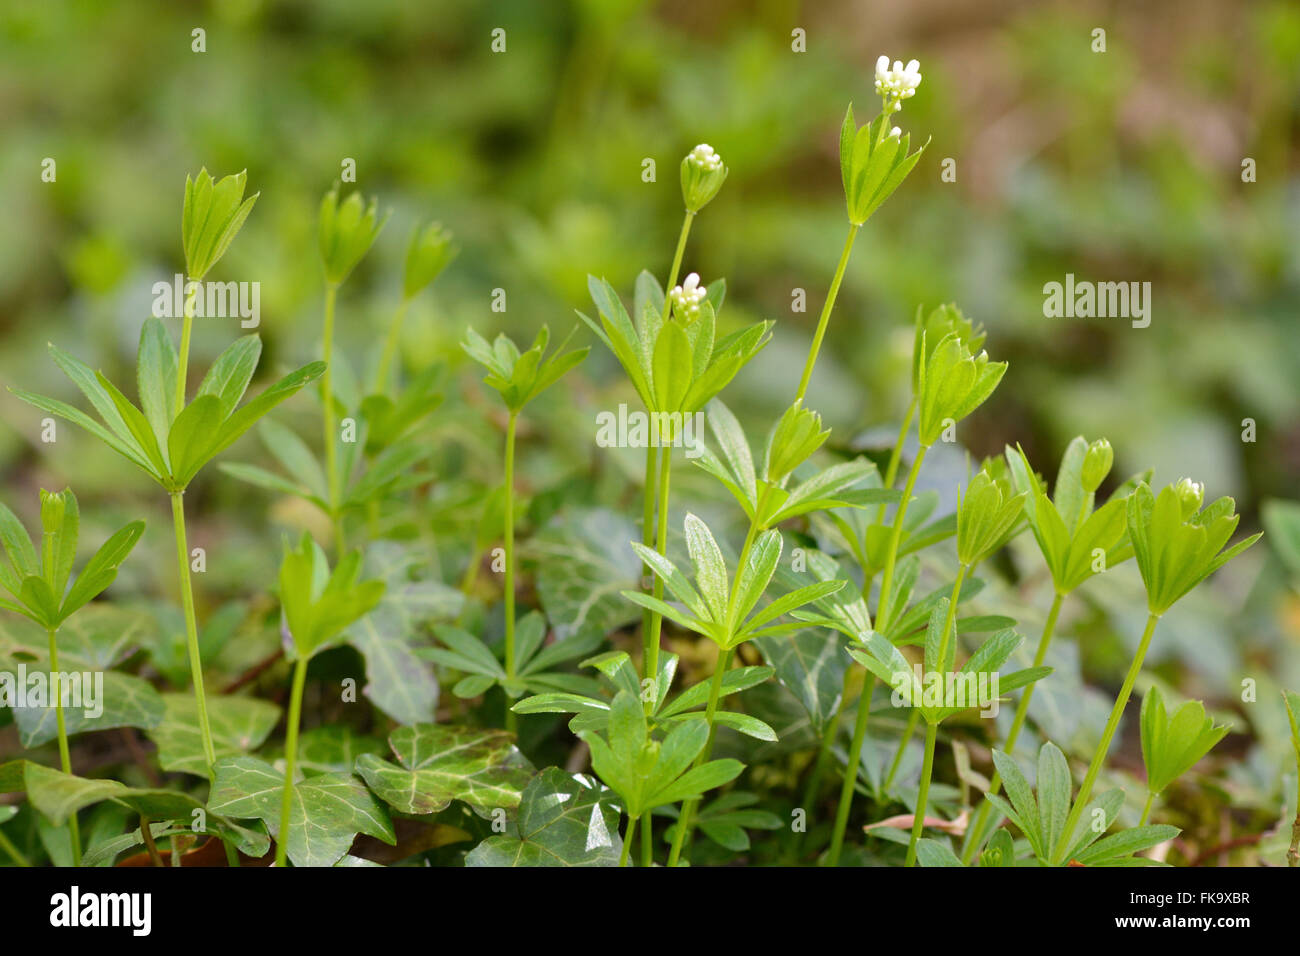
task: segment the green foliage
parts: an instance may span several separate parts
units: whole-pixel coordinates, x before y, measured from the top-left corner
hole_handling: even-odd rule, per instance
[[[958,333],[950,331],[931,350],[924,332],[921,341],[921,357],[917,373],[920,444],[927,448],[935,443],[948,425],[958,423],[988,399],[1000,381],[1007,368],[1007,362],[990,362],[985,351],[974,354]]]
[[[1147,590],[1149,608],[1153,614],[1162,614],[1212,573],[1255,543],[1261,535],[1257,533],[1224,550],[1239,521],[1232,498],[1224,496],[1202,509],[1203,490],[1184,478],[1179,484],[1166,486],[1157,497],[1144,482],[1129,496],[1127,510],[1128,530],[1137,563]]]
[[[452,234],[438,222],[432,222],[421,228],[413,230],[409,241],[404,265],[403,296],[407,299],[412,298],[434,281],[459,254],[459,248],[453,240]]]
[[[910,133],[897,135],[889,127],[890,115],[885,111],[863,127],[857,127],[851,103],[846,112],[840,133],[840,165],[849,222],[859,227],[891,196],[915,166],[930,140],[910,153]]]
[[[224,177],[216,183],[204,167],[195,178],[186,177],[182,222],[182,233],[187,275],[192,281],[201,281],[223,255],[242,227],[259,195],[255,194],[245,200],[246,171]]]
[[[360,193],[354,192],[340,203],[337,185],[322,198],[319,210],[318,231],[319,249],[327,283],[336,286],[344,282],[369,250],[386,224],[391,213],[387,212],[380,218],[377,209],[377,200],[373,198],[366,204]]]
[[[1151,794],[1160,794],[1176,779],[1188,771],[1229,732],[1228,726],[1216,726],[1200,701],[1186,701],[1170,714],[1159,689],[1153,684],[1143,698],[1140,717],[1142,754],[1147,771],[1147,788]]]
[[[0,607],[23,615],[44,628],[57,629],[74,613],[105,591],[116,578],[118,569],[139,541],[145,526],[143,521],[131,522],[110,536],[85,565],[69,587],[78,544],[79,514],[77,499],[69,488],[55,494],[42,489],[40,493],[42,531],[39,555],[22,524],[8,507],[0,502],[0,540],[9,564],[0,564],[0,585],[11,598],[0,597]]]
[[[386,584],[380,580],[359,581],[362,556],[358,551],[349,552],[332,572],[322,548],[305,533],[296,547],[291,547],[287,536],[282,544],[284,553],[279,576],[281,604],[296,657],[308,659],[338,639],[351,624],[371,611],[384,595]]]
[[[980,563],[1002,547],[1018,529],[1022,515],[1026,492],[1012,495],[1011,482],[1006,477],[994,478],[989,469],[983,468],[967,484],[964,496],[959,497],[957,513],[957,550],[959,561],[968,568]]]
[[[585,347],[566,352],[567,337],[548,358],[549,329],[543,325],[529,349],[522,353],[510,338],[501,332],[491,345],[471,328],[467,330],[467,338],[461,347],[489,371],[483,382],[498,391],[510,411],[516,413],[583,360],[591,349]]]

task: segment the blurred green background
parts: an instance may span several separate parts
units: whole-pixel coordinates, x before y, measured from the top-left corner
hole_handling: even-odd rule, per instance
[[[263,378],[317,354],[322,285],[314,228],[319,199],[353,158],[361,190],[395,211],[384,235],[341,294],[339,347],[359,369],[393,313],[406,239],[415,223],[437,217],[457,235],[461,257],[414,306],[403,335],[405,370],[447,362],[447,405],[434,417],[445,483],[431,491],[435,517],[472,527],[481,511],[458,507],[458,487],[499,481],[499,431],[490,426],[494,409],[456,346],[467,325],[528,340],[543,322],[565,334],[586,302],[586,274],[608,277],[628,298],[639,269],[665,276],[682,213],[676,165],[696,142],[713,144],[732,170],[723,191],[697,220],[683,270],[729,281],[725,324],[776,318],[775,339],[724,395],[746,424],[764,430],[792,394],[847,226],[836,157],[840,119],[851,99],[863,121],[876,109],[872,72],[877,54],[920,59],[925,80],[896,121],[929,148],[910,178],[861,231],[809,397],[844,446],[871,447],[891,440],[907,399],[911,320],[916,308],[953,300],[989,329],[988,352],[1011,363],[1001,388],[959,436],[976,457],[1018,441],[1047,474],[1073,434],[1111,438],[1119,477],[1150,466],[1161,484],[1188,475],[1237,500],[1248,531],[1268,497],[1300,498],[1300,156],[1300,6],[1292,2],[1015,3],[570,0],[93,3],[89,0],[6,0],[0,11],[0,335],[0,383],[72,397],[44,349],[51,340],[121,381],[129,376],[153,284],[181,270],[180,214],[186,172],[248,170],[249,190],[262,193],[248,224],[210,278],[261,282]],[[539,524],[566,497],[638,514],[640,460],[594,449],[595,411],[635,399],[600,348],[575,376],[541,402],[522,432],[521,484],[538,495],[531,516]],[[37,412],[0,395],[0,465],[7,501],[30,518],[36,487],[72,483],[102,528],[146,508],[157,519],[145,543],[159,558],[124,568],[124,586],[171,593],[163,499],[137,471],[64,424],[55,445],[40,444]],[[1300,685],[1300,609],[1260,547],[1172,625],[1202,691],[1229,696],[1248,661]],[[271,581],[279,528],[312,520],[278,502],[266,518],[266,498],[211,469],[191,492],[196,542],[225,545],[206,583],[210,595],[248,595],[249,581]],[[1151,281],[1152,325],[1138,330],[1122,319],[1044,319],[1042,286],[1070,274],[1096,281]],[[233,322],[197,323],[193,363],[201,369],[237,331]],[[1122,635],[1141,606],[1132,575],[1114,603]],[[315,408],[303,399],[278,416],[315,438]],[[1253,587],[1267,595],[1224,641],[1222,628]],[[807,313],[791,312],[793,289],[807,290]],[[686,501],[705,484],[687,475],[680,487]],[[57,161],[57,181],[41,181],[44,158]],[[490,310],[496,288],[507,290],[507,312]],[[644,159],[656,160],[657,182],[642,182]],[[1110,669],[1122,650],[1090,650]],[[956,182],[940,180],[945,158],[956,160]],[[1257,182],[1242,182],[1244,158],[1255,160]],[[249,438],[227,460],[258,456]],[[191,51],[193,29],[204,29],[206,52]],[[1106,52],[1093,52],[1093,29],[1106,30]],[[1241,441],[1245,418],[1255,420],[1256,442]],[[806,53],[792,50],[793,30],[805,31]],[[496,28],[505,30],[505,52],[490,48]]]

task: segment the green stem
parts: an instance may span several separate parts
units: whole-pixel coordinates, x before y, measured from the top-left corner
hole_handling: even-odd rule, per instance
[[[900,543],[906,512],[923,462],[928,448],[922,444],[910,468],[908,478],[898,505],[882,575],[876,624],[879,632],[886,631],[891,620],[892,611],[890,594],[898,550]]]
[[[0,849],[3,849],[13,860],[18,867],[30,867],[30,862],[26,857],[1,830],[0,832]]]
[[[295,665],[287,724],[285,751],[285,775],[282,796],[280,823],[276,848],[275,863],[276,867],[284,867],[286,863],[295,774],[302,701],[308,662],[306,656],[299,656]]]
[[[896,479],[901,460],[902,451],[917,405],[914,397],[909,405],[901,425],[898,436],[891,452],[882,484],[883,488],[888,489],[892,488]],[[879,524],[883,519],[885,507],[883,503],[877,506],[873,525]],[[863,591],[869,593],[869,579]],[[864,600],[868,597],[868,593],[864,593]]]
[[[1148,796],[1138,826],[1144,826],[1148,821],[1156,794],[1149,791]]]
[[[345,546],[340,505],[340,477],[338,473],[338,456],[332,381],[332,359],[337,283],[327,283],[325,292],[322,354],[325,368],[321,378],[321,388],[323,404],[323,427],[327,474],[329,510],[334,532],[337,556],[341,559],[345,552]]]
[[[925,754],[915,815],[904,866],[910,867],[915,865],[917,844],[924,826],[924,821],[928,804],[928,797],[932,775],[938,727],[937,723],[928,723],[925,741]]]
[[[970,568],[963,564],[959,568],[950,599],[943,630],[939,658],[941,670],[946,670],[945,662],[947,658],[950,635],[955,639],[955,618],[963,582]],[[915,732],[919,716],[919,710],[913,708],[884,782],[881,789],[887,792],[892,785],[903,758],[905,751]]]
[[[193,319],[195,308],[195,299],[198,289],[198,283],[194,282],[186,293],[183,312],[182,329],[178,360],[176,383],[175,408],[178,412],[185,407],[187,388],[187,375]]]
[[[629,816],[628,824],[624,839],[619,861],[619,867],[624,867],[628,865],[630,847],[632,843],[636,828],[637,821],[636,817]]]
[[[646,811],[641,818],[641,867],[653,867],[653,836],[651,811]]]
[[[646,449],[646,458],[643,498],[642,544],[647,549],[654,548],[656,528],[655,518],[656,512],[656,486],[659,448],[652,443],[648,443]],[[643,676],[653,679],[654,675],[647,669],[651,658],[650,637],[653,613],[647,608],[642,613],[643,667],[647,670]],[[649,590],[653,590],[654,573],[648,564],[643,562],[642,567],[643,580]],[[653,704],[647,701],[647,712],[653,709]]]
[[[866,733],[872,693],[876,678],[868,673],[858,700],[854,732],[841,789],[832,838],[825,865],[836,868],[839,864],[851,805],[856,786],[857,774]]]
[[[966,848],[963,853],[963,862],[969,865],[981,845],[992,808],[992,803],[984,799],[969,831]],[[1042,666],[1052,639],[1064,597],[1064,593],[1056,592],[1035,653],[1033,667]],[[1020,732],[1024,726],[1035,685],[1031,684],[1025,688],[1018,705],[1002,751],[1014,758],[1014,749]],[[1000,792],[1001,782],[1000,776],[996,771],[991,780],[988,793],[996,795]]]
[[[191,578],[183,501],[183,491],[172,491],[171,497],[181,595],[185,619],[188,653],[200,732],[209,779],[216,758],[209,724]]]
[[[389,374],[397,349],[400,339],[400,332],[411,300],[404,297],[401,301],[389,326],[385,344],[377,371],[374,389],[374,393],[382,395],[386,394]]]
[[[710,758],[716,733],[714,720],[723,683],[733,651],[729,648],[721,651],[710,685],[710,691],[705,713],[705,717],[709,732],[705,748],[698,754],[692,765],[693,768],[701,766]],[[693,813],[700,800],[695,799],[684,802],[676,828],[667,866],[672,867],[677,866],[684,846],[694,825]]]
[[[656,539],[656,551],[661,555],[666,555],[668,526],[669,491],[671,456],[671,446],[664,446],[660,451],[660,462],[658,482],[658,505]],[[650,630],[646,643],[645,679],[655,680],[658,673],[660,642],[662,627],[662,615],[653,612],[650,622]],[[663,581],[656,574],[652,594],[657,599],[662,600],[664,591]]]
[[[1151,612],[1134,658],[1116,700],[1099,745],[1082,784],[1071,812],[1061,833],[1061,839],[1055,861],[1058,865],[1064,862],[1063,857],[1072,844],[1072,837],[1088,802],[1097,777],[1105,760],[1108,750],[1132,691],[1133,686],[1139,674],[1156,626],[1160,616]]]
[[[507,679],[512,682],[515,676],[515,559],[514,536],[514,468],[516,435],[518,412],[512,411],[509,417],[506,440],[505,461],[504,547],[505,553],[505,664]],[[506,731],[516,733],[517,719],[509,704],[509,698],[507,694],[506,719]]]
[[[662,318],[662,322],[667,322],[671,309],[671,301],[668,294],[676,285],[688,237],[695,213],[687,209],[684,218],[666,286],[664,290],[665,296]]]
[[[56,691],[54,695],[55,700],[56,720],[61,768],[64,774],[72,775],[69,746],[61,691]],[[81,867],[81,845],[77,815],[74,811],[68,818],[68,822],[73,862],[74,866]],[[47,629],[49,644],[51,680],[56,680],[59,672],[59,662],[56,636],[58,629],[51,627]],[[52,535],[45,535],[47,545],[52,542]],[[53,563],[47,560],[46,567],[51,568]]]
[[[805,396],[827,328],[829,320],[849,259],[856,236],[860,228],[860,224],[851,224],[848,233],[847,238],[827,295],[800,382],[795,401],[801,401]]]

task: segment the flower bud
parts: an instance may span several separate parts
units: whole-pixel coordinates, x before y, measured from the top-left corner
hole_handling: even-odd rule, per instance
[[[699,144],[683,160],[681,166],[681,182],[683,199],[687,210],[692,213],[697,213],[718,193],[730,170],[723,164],[721,157],[707,144]]]
[[[436,221],[421,229],[417,228],[412,234],[406,257],[403,286],[404,297],[410,299],[435,280],[457,255],[460,248],[453,242],[452,234]]]
[[[1202,483],[1195,482],[1188,478],[1182,477],[1174,488],[1180,505],[1182,519],[1187,520],[1199,510],[1204,496],[1204,487]]]
[[[1086,451],[1082,467],[1081,480],[1084,491],[1088,493],[1094,493],[1111,469],[1113,462],[1113,451],[1109,441],[1103,438],[1092,442]]]
[[[690,273],[682,284],[670,290],[669,295],[675,316],[684,324],[688,325],[699,319],[701,306],[707,295],[707,288],[699,284],[699,277],[697,273]]]
[[[49,492],[41,488],[40,492],[41,508],[41,519],[43,530],[46,534],[56,534],[61,530],[66,512],[66,498],[67,492]]]

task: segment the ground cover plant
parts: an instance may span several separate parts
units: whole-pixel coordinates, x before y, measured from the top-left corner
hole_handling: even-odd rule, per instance
[[[425,220],[412,227],[385,302],[395,303],[367,349],[340,348],[346,324],[362,320],[348,280],[372,266],[391,216],[379,200],[339,182],[323,195],[304,272],[320,284],[321,315],[300,355],[281,348],[265,363],[261,334],[230,335],[199,376],[190,374],[203,293],[266,203],[243,172],[214,178],[204,168],[154,199],[180,208],[185,294],[177,313],[141,323],[132,385],[113,381],[84,341],[51,342],[48,355],[73,389],[8,389],[59,442],[100,443],[167,493],[172,602],[124,580],[158,531],[145,495],[129,521],[86,520],[71,489],[0,503],[0,690],[18,747],[0,763],[0,858],[11,865],[576,866],[732,865],[1125,866],[1199,863],[1244,847],[1255,863],[1300,866],[1300,697],[1252,679],[1236,709],[1192,698],[1149,666],[1174,611],[1252,550],[1262,534],[1240,532],[1236,503],[1191,479],[1115,474],[1115,461],[1142,458],[1102,437],[1073,437],[1058,460],[1035,459],[1016,441],[980,460],[958,450],[1017,365],[998,356],[998,336],[954,303],[915,301],[887,334],[908,340],[905,407],[885,441],[866,446],[837,435],[811,404],[841,289],[879,209],[903,203],[932,140],[912,130],[907,106],[923,83],[919,63],[878,58],[868,94],[845,110],[837,143],[844,216],[808,351],[765,384],[782,410],[758,426],[727,393],[772,348],[781,326],[733,304],[725,278],[692,271],[703,224],[725,196],[732,169],[711,145],[697,144],[676,165],[684,214],[675,243],[639,272],[589,274],[577,314],[529,317],[525,347],[481,315],[433,360],[411,350],[407,316],[439,278],[465,264],[449,226]],[[260,516],[252,546],[277,554],[276,574],[246,574],[237,602],[204,596],[210,540],[196,546],[186,523],[216,500],[215,487]],[[1265,510],[1270,570],[1293,590],[1300,574],[1300,508],[1277,500]],[[1123,634],[1107,680],[1084,693],[1078,650],[1101,631],[1100,617]],[[1247,759],[1219,756],[1250,720],[1276,733]],[[1243,800],[1229,839],[1199,798]],[[593,397],[582,371],[599,362],[620,379]],[[1088,720],[1068,712],[1067,698],[1088,699]]]

